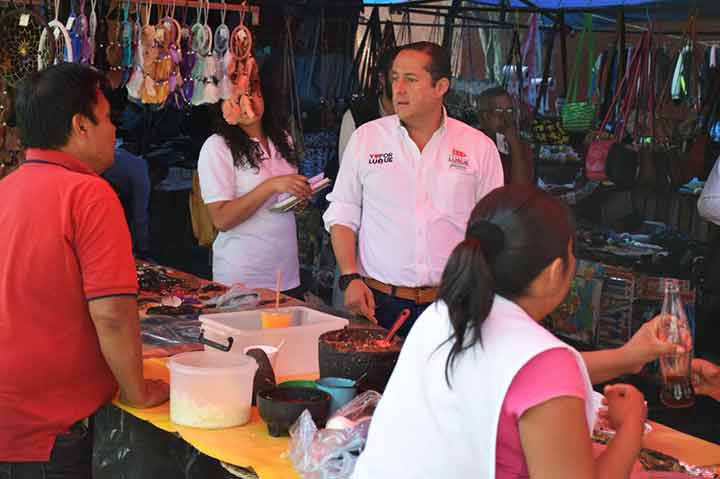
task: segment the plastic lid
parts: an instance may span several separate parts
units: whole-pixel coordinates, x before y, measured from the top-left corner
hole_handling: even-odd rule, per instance
[[[258,369],[257,363],[253,357],[228,352],[212,351],[208,351],[203,350],[182,353],[170,358],[169,363],[169,369],[183,373],[224,374],[233,371],[252,368],[253,369]]]

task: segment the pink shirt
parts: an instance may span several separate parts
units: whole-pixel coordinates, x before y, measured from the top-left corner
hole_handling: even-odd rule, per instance
[[[578,397],[586,401],[585,386],[575,358],[571,352],[564,348],[555,348],[540,353],[523,366],[513,380],[506,394],[501,411],[498,426],[496,458],[496,479],[529,478],[528,470],[521,444],[518,423],[520,418],[528,409],[555,398],[563,396]]]

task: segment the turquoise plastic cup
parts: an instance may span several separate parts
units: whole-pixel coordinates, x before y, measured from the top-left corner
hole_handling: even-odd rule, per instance
[[[331,398],[329,417],[335,414],[336,411],[355,397],[357,392],[356,381],[348,378],[332,377],[327,377],[316,380],[316,387],[330,394]]]

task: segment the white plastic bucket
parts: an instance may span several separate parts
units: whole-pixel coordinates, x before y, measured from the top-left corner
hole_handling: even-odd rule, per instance
[[[258,368],[256,361],[248,356],[216,351],[205,351],[184,352],[169,359],[170,381],[170,417],[173,422],[180,425],[209,429],[226,428],[243,425],[250,420],[254,374]]]

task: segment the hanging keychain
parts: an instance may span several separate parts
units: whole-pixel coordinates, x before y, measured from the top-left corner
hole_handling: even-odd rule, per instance
[[[181,60],[180,41],[181,27],[178,21],[174,18],[175,12],[175,4],[174,0],[172,6],[168,11],[163,20],[163,24],[168,36],[166,46],[166,53],[169,59],[165,61],[169,62],[170,72],[167,78],[168,82],[168,95],[174,94],[175,90],[182,87],[182,79],[180,73],[179,65]]]
[[[208,39],[207,52],[205,55],[205,62],[203,75],[205,84],[204,92],[203,103],[208,104],[213,104],[218,102],[220,97],[218,88],[216,84],[217,68],[217,63],[213,53],[213,33],[211,28],[208,23],[210,6],[208,0],[206,3],[204,28]]]
[[[244,10],[239,24],[233,31],[230,40],[230,51],[233,58],[227,72],[233,85],[232,92],[232,96],[237,98],[238,103],[244,114],[250,118],[257,116],[249,97],[254,94],[253,86],[259,84],[257,66],[252,54],[253,39],[250,31],[244,24]]]

